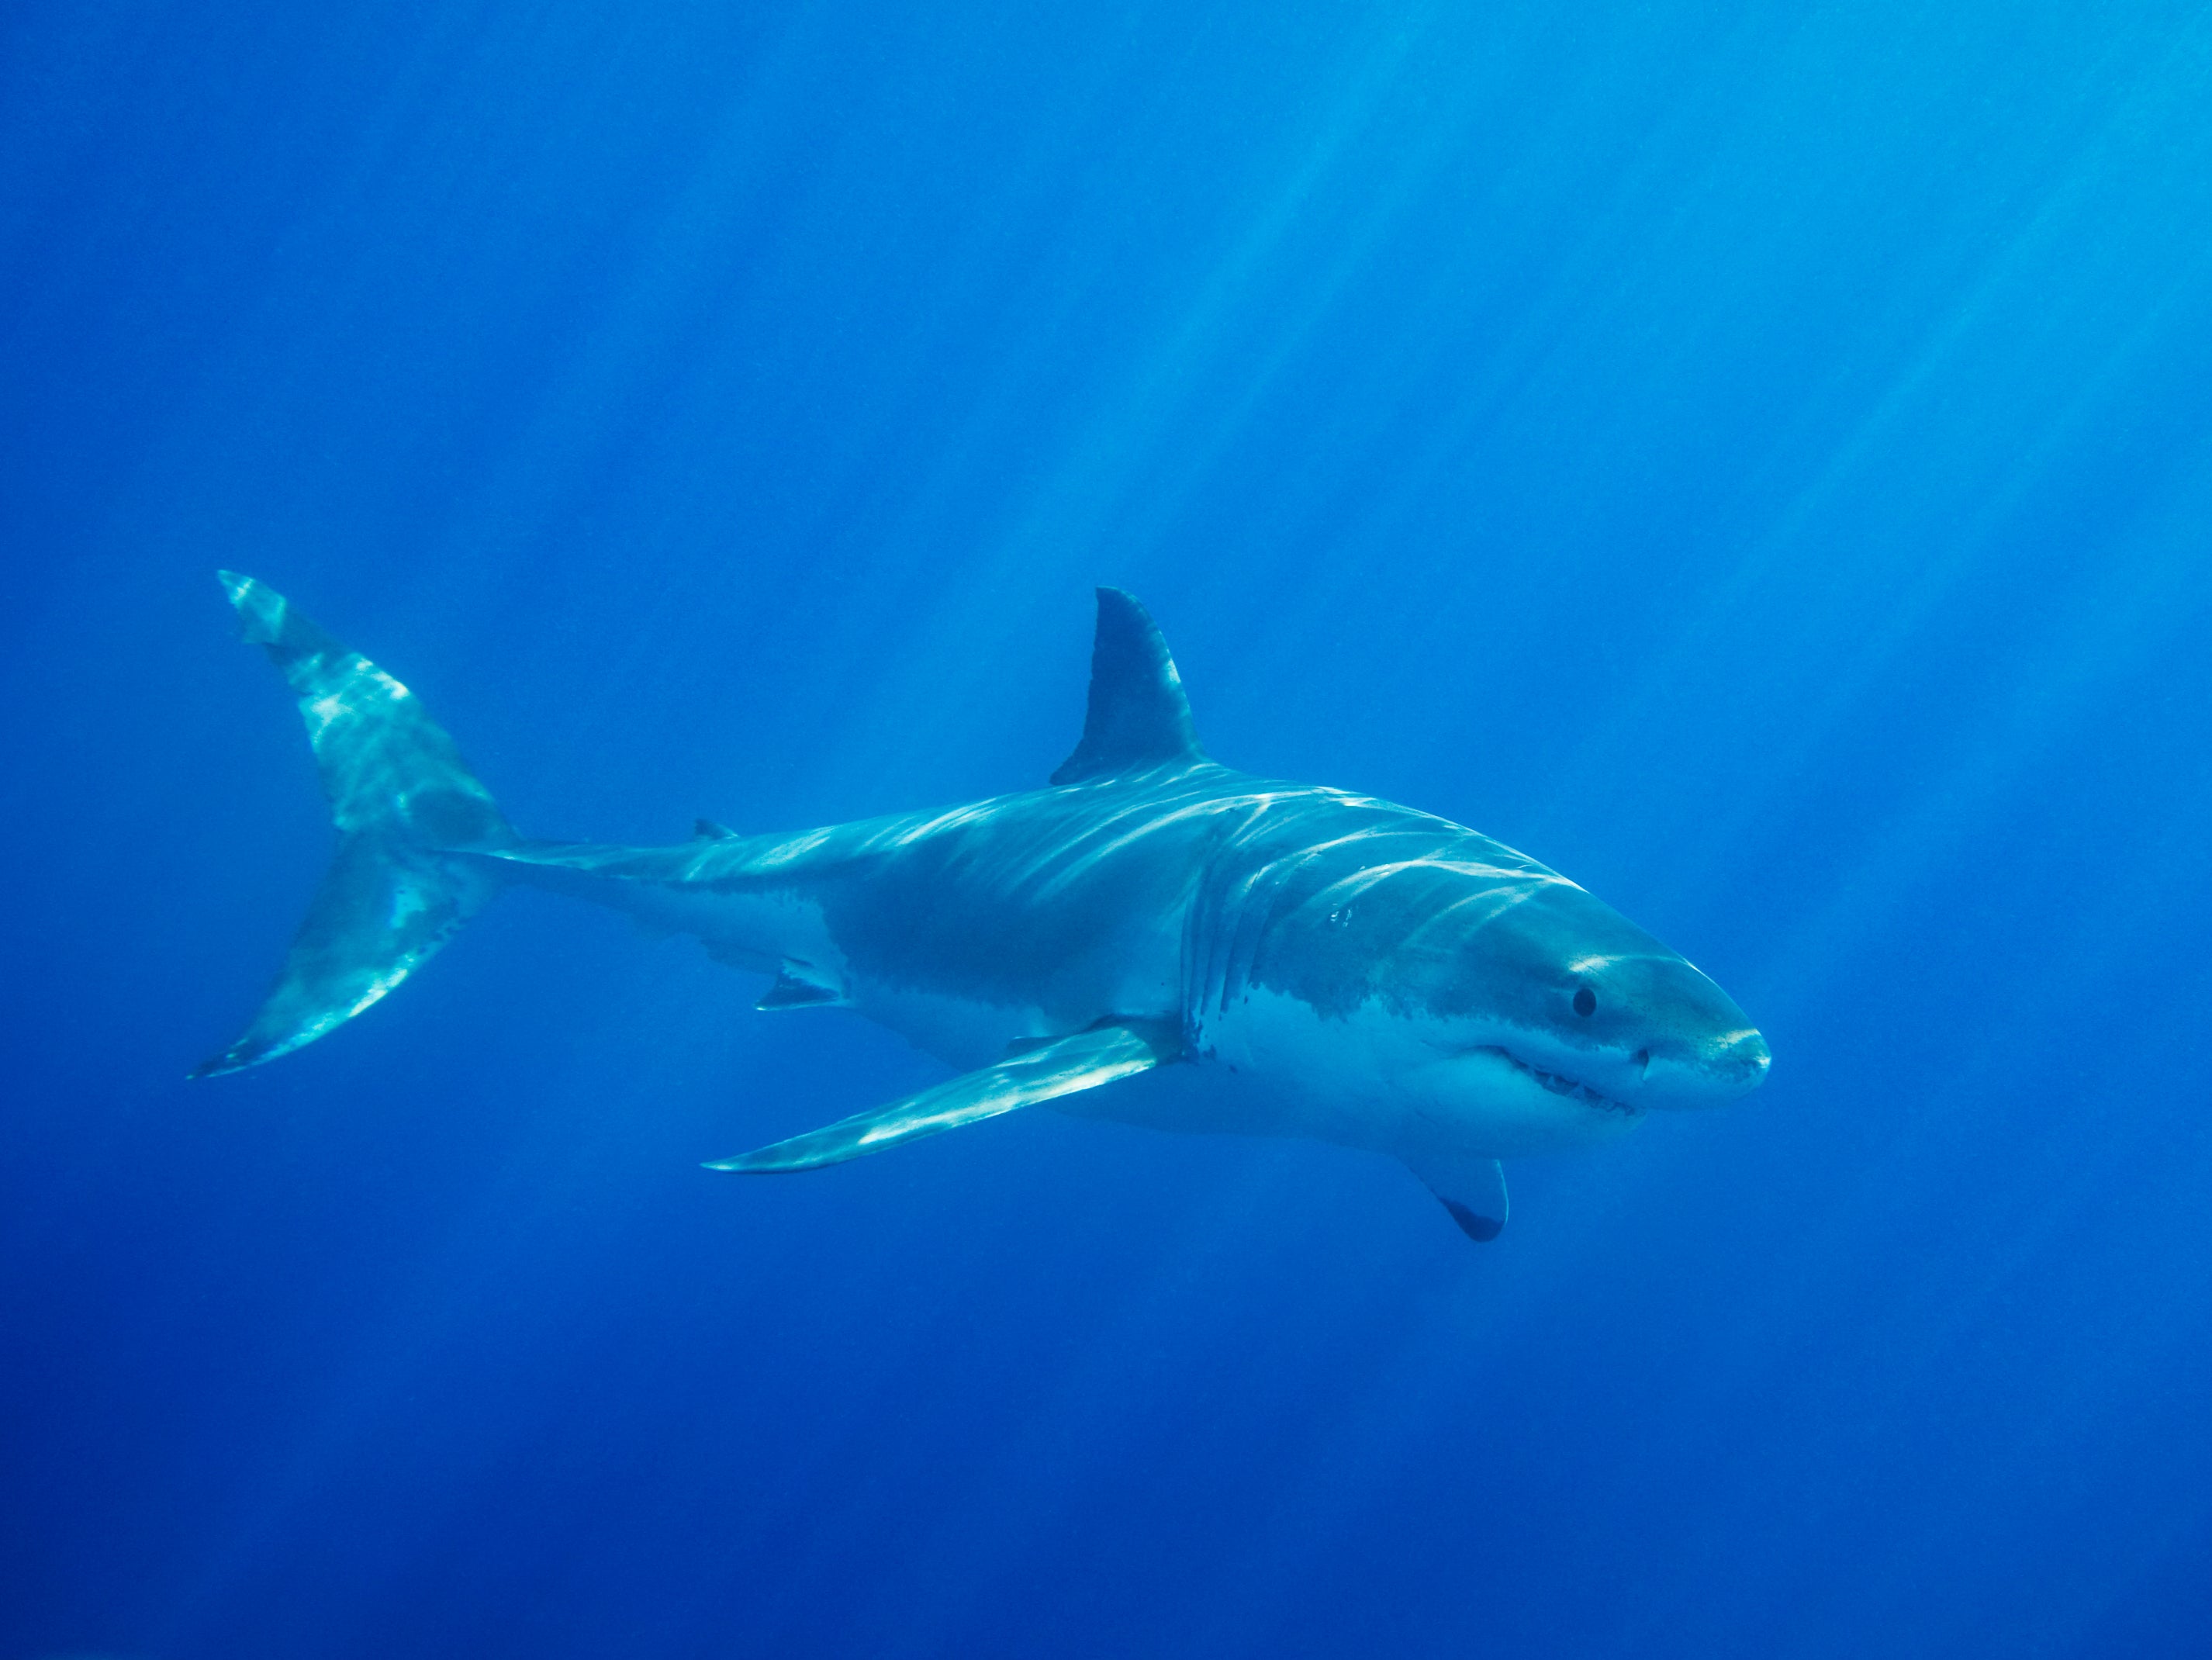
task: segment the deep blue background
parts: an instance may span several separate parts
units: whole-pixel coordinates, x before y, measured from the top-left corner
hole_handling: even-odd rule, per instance
[[[0,735],[9,917],[0,982],[0,1659],[94,1650],[140,1657],[2203,1654],[2212,1651],[2212,1061],[2207,1053],[2212,635],[2212,11],[2185,3],[883,5],[16,4],[0,13]],[[740,1183],[696,1166],[932,1079],[932,1064],[842,1014],[751,1016],[756,983],[540,895],[500,904],[414,985],[331,1040],[254,1075],[185,1085],[256,1004],[329,847],[295,715],[221,604],[216,565],[260,575],[422,692],[528,832],[678,840],[696,814],[782,829],[1034,785],[1078,731],[1093,582],[1139,592],[1175,642],[1208,746],[1234,765],[1362,788],[1461,818],[1561,867],[1711,970],[1766,1029],[1778,1058],[1761,1095],[1581,1160],[1516,1165],[1513,1226],[1479,1250],[1391,1164],[1317,1146],[1179,1139],[1029,1114],[808,1179]]]

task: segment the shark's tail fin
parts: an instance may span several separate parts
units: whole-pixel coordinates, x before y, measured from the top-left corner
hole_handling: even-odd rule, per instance
[[[237,1071],[300,1048],[370,1006],[435,952],[500,885],[487,862],[464,855],[511,846],[516,839],[488,792],[467,769],[452,741],[404,686],[292,609],[283,597],[252,578],[223,571],[219,577],[244,623],[244,639],[262,645],[297,696],[338,836],[337,850],[267,1000],[238,1042],[191,1074],[200,1078]]]

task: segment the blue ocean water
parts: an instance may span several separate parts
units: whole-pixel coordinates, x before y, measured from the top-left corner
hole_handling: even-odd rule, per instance
[[[8,906],[0,1147],[0,1657],[2201,1655],[2212,1651],[2212,1062],[2206,1059],[2212,663],[2212,8],[2185,3],[1004,5],[16,4],[0,21],[0,526],[11,573],[0,663]],[[1774,1076],[1737,1108],[1655,1122],[1601,1154],[1513,1164],[1514,1223],[1479,1249],[1393,1164],[1315,1145],[1170,1137],[1032,1112],[805,1178],[746,1183],[697,1165],[923,1085],[939,1068],[845,1013],[751,1014],[757,982],[545,895],[503,900],[404,991],[321,1044],[243,1077],[185,1084],[253,1009],[329,852],[297,716],[222,605],[217,565],[261,575],[420,692],[526,832],[644,843],[682,839],[696,814],[766,830],[957,800],[1041,782],[1079,729],[1093,584],[1140,593],[1174,644],[1207,747],[1232,765],[1365,790],[1464,820],[1561,868],[1711,971],[1768,1033]]]

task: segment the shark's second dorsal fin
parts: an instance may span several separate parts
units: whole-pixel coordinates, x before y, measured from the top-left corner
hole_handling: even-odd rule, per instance
[[[1133,596],[1115,588],[1097,589],[1097,614],[1088,706],[1082,741],[1049,781],[1054,785],[1072,784],[1165,766],[1195,765],[1207,760],[1197,739],[1183,688],[1164,640],[1144,607]]]

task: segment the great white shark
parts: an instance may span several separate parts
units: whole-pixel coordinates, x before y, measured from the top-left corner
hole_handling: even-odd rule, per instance
[[[408,689],[248,576],[220,574],[248,640],[264,647],[299,699],[337,833],[337,849],[270,994],[240,1038],[192,1075],[231,1073],[301,1048],[364,1011],[403,982],[501,889],[520,883],[596,901],[700,939],[718,959],[769,977],[759,1009],[846,1006],[900,1033],[958,1074],[916,1095],[708,1167],[750,1174],[812,1170],[1048,1101],[1064,1111],[1173,1129],[1311,1137],[1401,1159],[1474,1239],[1495,1238],[1509,1213],[1500,1158],[1609,1142],[1652,1111],[1728,1103],[1761,1083],[1771,1062],[1764,1037],[1713,980],[1571,880],[1487,836],[1430,814],[1334,788],[1261,780],[1214,763],[1202,751],[1169,648],[1143,606],[1118,589],[1099,588],[1088,707],[1080,742],[1046,787],[950,808],[784,835],[741,836],[704,819],[681,845],[642,848],[523,839]]]

